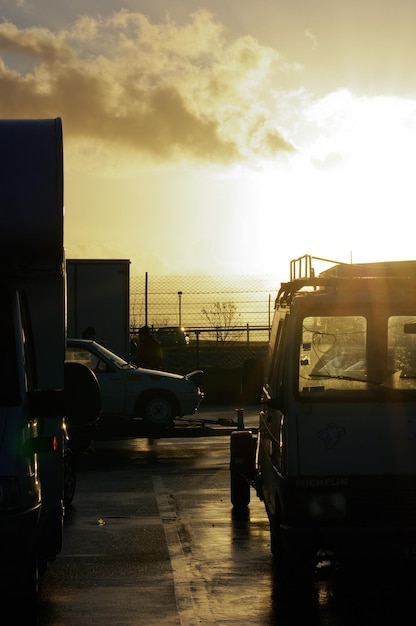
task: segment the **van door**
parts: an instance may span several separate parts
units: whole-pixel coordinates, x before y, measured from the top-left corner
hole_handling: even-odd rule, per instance
[[[275,511],[275,496],[277,488],[277,482],[284,472],[283,451],[283,443],[285,424],[284,389],[284,373],[287,363],[284,328],[288,321],[276,314],[276,318],[272,328],[269,351],[266,368],[259,427],[258,463],[262,478],[262,492],[268,512],[273,515]]]

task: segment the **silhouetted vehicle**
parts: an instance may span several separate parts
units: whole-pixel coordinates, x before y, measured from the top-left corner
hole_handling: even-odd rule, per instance
[[[36,614],[39,575],[62,549],[64,506],[74,497],[75,473],[67,431],[67,418],[81,413],[88,402],[88,384],[92,381],[96,399],[100,400],[97,379],[85,365],[76,380],[88,381],[86,386],[75,385],[70,389],[74,366],[64,373],[65,337],[65,270],[63,240],[63,148],[61,119],[0,120],[0,343],[1,349],[0,372],[0,585],[2,602],[13,601],[13,616],[24,609],[29,615],[20,622],[27,624],[29,617]]]
[[[155,332],[155,336],[162,346],[183,346],[189,344],[189,336],[186,332],[184,328],[178,327],[161,327]]]
[[[202,371],[197,370],[186,375],[182,375],[137,367],[94,341],[79,339],[67,339],[66,362],[76,361],[88,366],[97,376],[101,392],[102,408],[97,430],[102,432],[113,427],[115,435],[122,430],[131,430],[134,420],[139,419],[156,427],[171,427],[176,417],[195,414],[204,396],[202,388]]]

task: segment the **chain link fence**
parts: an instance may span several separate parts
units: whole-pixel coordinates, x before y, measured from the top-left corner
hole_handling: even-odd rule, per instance
[[[154,329],[165,327],[184,327],[192,340],[198,338],[203,341],[229,342],[227,341],[260,342],[267,341],[272,317],[274,302],[279,286],[275,278],[269,275],[231,276],[155,276],[147,275],[141,276],[131,276],[130,283],[131,332],[135,334],[140,326],[146,324]]]
[[[162,345],[163,370],[184,374],[196,369],[203,369],[204,375],[205,403],[258,403],[262,381],[262,370],[266,355],[275,299],[280,284],[271,276],[152,276],[147,274],[142,277],[135,276],[130,278],[131,339],[136,340],[139,327],[147,324],[155,332],[159,329],[169,327],[179,328],[184,327],[190,342],[173,345]]]

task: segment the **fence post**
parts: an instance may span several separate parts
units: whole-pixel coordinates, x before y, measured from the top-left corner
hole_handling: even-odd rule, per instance
[[[195,331],[196,337],[196,367],[199,368],[199,339],[200,331],[198,330]]]

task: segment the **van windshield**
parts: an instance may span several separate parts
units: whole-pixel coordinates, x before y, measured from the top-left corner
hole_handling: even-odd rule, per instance
[[[416,317],[407,315],[376,316],[352,315],[305,316],[302,323],[301,342],[299,348],[299,390],[301,394],[336,392],[367,392],[371,388],[377,387],[402,390],[416,390]]]

